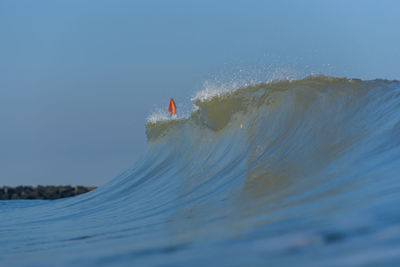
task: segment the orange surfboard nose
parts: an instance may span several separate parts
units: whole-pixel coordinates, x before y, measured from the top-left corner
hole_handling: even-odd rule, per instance
[[[174,101],[171,97],[170,99],[168,109],[168,110],[170,114],[170,115],[174,115],[176,112],[176,106]]]

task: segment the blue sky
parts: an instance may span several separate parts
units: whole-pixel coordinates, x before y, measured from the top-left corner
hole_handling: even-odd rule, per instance
[[[396,1],[153,1],[73,1],[28,1],[0,0],[0,165],[0,185],[73,184],[100,185],[132,166],[139,155],[143,153],[146,145],[144,130],[146,119],[155,109],[167,106],[169,97],[174,97],[178,105],[188,105],[189,100],[207,80],[233,80],[239,69],[245,69],[244,79],[267,79],[274,73],[284,69],[301,76],[314,73],[370,79],[379,78],[400,79],[400,3]]]

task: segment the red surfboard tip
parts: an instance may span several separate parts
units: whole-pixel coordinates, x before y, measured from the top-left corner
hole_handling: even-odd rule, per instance
[[[174,101],[171,97],[169,102],[168,109],[168,110],[171,116],[172,115],[176,114],[176,106]]]

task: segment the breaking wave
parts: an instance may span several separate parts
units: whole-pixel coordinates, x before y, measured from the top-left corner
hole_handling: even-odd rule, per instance
[[[0,210],[6,219],[0,221],[0,263],[23,265],[39,263],[65,265],[73,264],[124,265],[134,263],[139,265],[281,265],[330,266],[376,264],[392,264],[400,262],[400,216],[397,208],[400,202],[400,82],[379,79],[369,81],[321,76],[312,76],[299,80],[288,80],[251,85],[234,91],[201,92],[193,99],[194,111],[186,117],[151,116],[146,125],[148,144],[146,152],[133,167],[101,188],[82,196],[50,202],[8,201],[0,205]]]

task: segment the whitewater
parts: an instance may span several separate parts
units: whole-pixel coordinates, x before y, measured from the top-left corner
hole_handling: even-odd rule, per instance
[[[271,81],[206,95],[200,94],[192,100],[196,108],[185,117],[151,117],[145,127],[148,142],[146,151],[132,167],[100,188],[81,196],[53,201],[14,200],[0,202],[0,266],[69,266],[73,265],[118,266],[328,266],[400,265],[400,82],[381,79],[369,80],[329,77],[320,75],[294,80]]]

